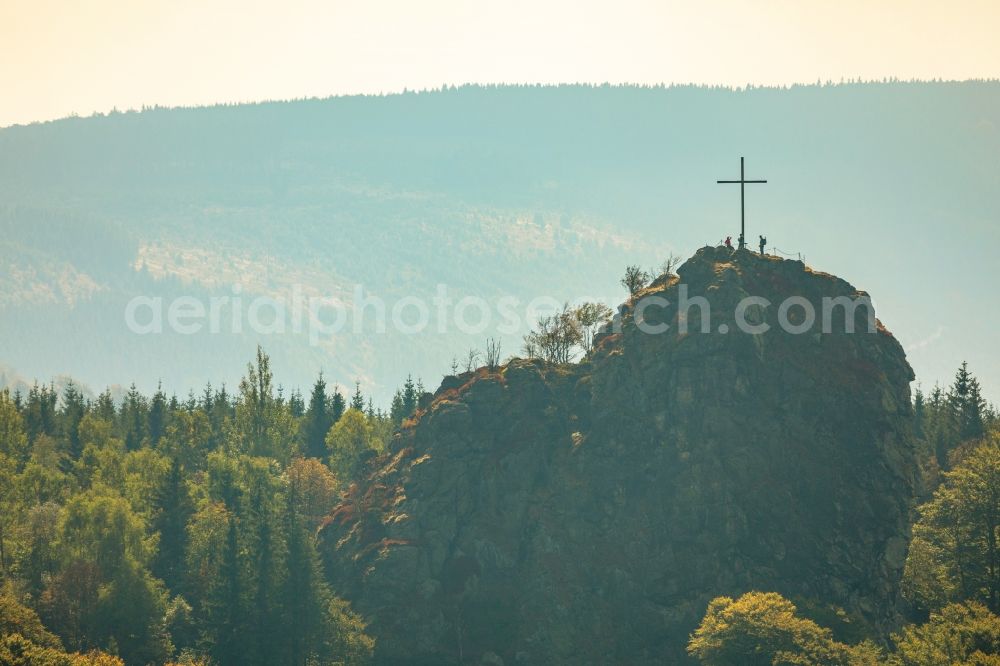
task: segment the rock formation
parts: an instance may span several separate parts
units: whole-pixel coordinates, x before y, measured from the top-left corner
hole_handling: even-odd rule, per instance
[[[837,606],[864,628],[882,630],[892,625],[906,549],[915,467],[909,420],[911,370],[896,339],[880,325],[867,333],[863,311],[856,312],[857,332],[846,333],[842,313],[830,332],[789,333],[778,325],[778,305],[790,296],[807,298],[820,317],[823,297],[864,296],[848,283],[798,262],[704,247],[673,276],[663,276],[623,306],[618,320],[599,335],[593,352],[579,364],[553,365],[537,360],[514,360],[500,368],[450,377],[403,428],[369,477],[351,490],[322,532],[326,568],[337,589],[368,619],[380,663],[611,664],[682,663],[688,636],[713,596],[771,589],[804,603]],[[704,296],[710,305],[710,330],[700,333],[699,308],[687,310],[688,332],[680,335],[679,303],[683,287],[689,298]],[[771,326],[767,333],[745,334],[734,325],[735,306],[748,296],[763,296],[771,306],[751,305],[745,312],[746,322]],[[666,334],[642,332],[640,325],[671,324]],[[651,295],[669,300],[670,306],[639,307]],[[786,311],[791,324],[803,323],[801,306]]]

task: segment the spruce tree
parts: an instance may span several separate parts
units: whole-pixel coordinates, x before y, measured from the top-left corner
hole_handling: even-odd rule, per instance
[[[157,389],[150,402],[148,418],[148,426],[150,442],[153,447],[156,447],[165,432],[167,417],[167,402],[166,397],[162,390],[162,385],[158,383]]]
[[[346,410],[346,402],[338,387],[335,387],[333,396],[330,398],[329,413],[332,425],[339,421]]]
[[[297,509],[299,489],[294,479],[289,485],[285,511],[287,566],[287,574],[283,582],[281,599],[285,639],[288,643],[288,663],[297,665],[315,662],[322,645],[324,636],[329,634],[327,608],[333,596],[323,579],[319,557],[314,539],[307,527],[304,518]]]
[[[25,422],[28,438],[32,441],[40,435],[56,436],[56,407],[57,397],[54,387],[35,384],[29,391],[26,407]]]
[[[913,408],[914,408],[914,432],[917,437],[921,439],[925,439],[925,429],[926,409],[924,397],[922,390],[918,386],[915,392]]]
[[[120,414],[120,426],[127,451],[137,450],[142,445],[147,433],[147,407],[145,398],[139,392],[133,382],[123,402]]]
[[[83,396],[71,380],[64,389],[63,402],[63,407],[60,420],[61,424],[61,433],[66,443],[68,452],[73,459],[77,459],[82,450],[78,429],[86,410]]]
[[[238,534],[235,514],[229,512],[228,525],[219,578],[213,594],[209,601],[209,612],[210,642],[213,657],[221,664],[236,664],[245,662],[245,611],[241,581]]]
[[[171,468],[157,492],[154,503],[155,512],[152,524],[153,529],[159,533],[159,548],[152,567],[153,573],[164,582],[174,594],[180,591],[187,544],[187,524],[194,512],[194,505],[190,495],[179,458],[172,459]]]
[[[356,381],[356,389],[352,397],[350,407],[360,412],[365,412],[365,400],[360,388],[360,381]]]
[[[403,399],[403,404],[407,417],[413,414],[417,407],[419,396],[417,385],[415,386],[411,375],[408,375],[404,385],[402,397]]]
[[[951,412],[952,428],[959,441],[965,441],[982,437],[984,433],[984,423],[983,414],[985,410],[985,403],[978,380],[969,372],[967,362],[963,361],[958,370],[948,396],[948,402]]]
[[[288,410],[292,417],[299,418],[305,414],[305,407],[301,392],[297,389],[294,389],[291,393],[288,402]]]
[[[330,413],[326,391],[326,385],[321,372],[313,387],[309,403],[308,411],[306,412],[303,433],[305,454],[310,457],[319,458],[325,458],[326,452],[325,437],[333,423]]]
[[[402,391],[397,390],[393,397],[390,408],[390,418],[394,426],[398,427],[402,422],[406,415],[402,393]]]
[[[105,389],[98,397],[94,408],[94,412],[97,417],[112,424],[116,422],[117,412],[113,399],[111,395],[110,389]]]

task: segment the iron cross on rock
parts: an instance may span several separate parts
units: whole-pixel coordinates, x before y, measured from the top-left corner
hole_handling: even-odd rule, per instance
[[[740,184],[741,188],[741,232],[739,238],[739,249],[743,249],[746,247],[745,234],[745,217],[744,194],[745,184],[766,183],[766,180],[746,180],[744,174],[744,157],[741,156],[740,160],[741,167],[740,180],[718,180],[717,183],[722,184]]]

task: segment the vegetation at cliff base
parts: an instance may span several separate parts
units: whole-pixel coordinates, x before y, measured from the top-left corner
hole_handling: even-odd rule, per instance
[[[931,499],[918,507],[902,583],[902,593],[911,622],[896,633],[851,645],[835,640],[831,631],[804,616],[792,601],[775,592],[750,591],[735,599],[725,596],[714,598],[688,644],[688,653],[706,666],[750,665],[941,666],[983,666],[1000,664],[1000,434],[995,413],[985,405],[978,382],[963,362],[950,389],[934,388],[928,401],[919,389],[915,395],[914,426],[922,452],[925,488]]]

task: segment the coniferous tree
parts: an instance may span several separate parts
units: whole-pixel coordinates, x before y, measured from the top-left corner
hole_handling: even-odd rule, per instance
[[[346,402],[343,395],[340,391],[339,386],[335,386],[334,392],[330,399],[329,412],[331,421],[331,425],[340,420],[346,410]]]
[[[214,393],[212,387],[211,382],[207,382],[205,387],[203,390],[200,405],[201,409],[207,414],[211,414],[214,406]]]
[[[319,458],[324,458],[326,454],[325,436],[333,424],[330,412],[326,390],[326,384],[321,373],[313,387],[303,428],[304,446],[305,454],[310,457]]]
[[[64,389],[63,406],[61,417],[61,433],[66,443],[70,456],[75,459],[79,457],[82,450],[78,429],[86,410],[83,396],[71,380]]]
[[[162,385],[158,384],[157,389],[152,398],[149,404],[148,423],[149,439],[152,446],[156,447],[159,443],[166,430],[167,418],[167,400],[165,395],[162,390]]]
[[[32,441],[38,436],[43,434],[53,437],[57,435],[56,428],[56,408],[57,396],[53,387],[35,385],[29,391],[25,412],[25,424],[28,437]]]
[[[390,419],[397,428],[405,417],[405,409],[401,390],[397,390],[394,394],[390,408]]]
[[[145,398],[141,395],[133,382],[126,395],[122,405],[120,416],[122,438],[128,451],[137,450],[142,445],[147,433],[147,407]]]
[[[960,441],[964,441],[981,438],[985,432],[984,423],[985,402],[983,398],[978,380],[969,372],[967,362],[963,361],[957,372],[948,397],[949,405],[951,409],[954,431]]]
[[[211,448],[215,450],[222,442],[229,424],[233,417],[233,409],[230,396],[227,391],[225,384],[223,384],[218,392],[216,392],[212,401],[211,411],[208,412],[209,421],[212,433],[211,442]]]
[[[291,454],[288,435],[293,434],[294,428],[290,418],[274,394],[269,357],[258,346],[256,360],[256,364],[248,364],[247,375],[240,381],[240,396],[236,406],[235,427],[234,433],[238,449],[254,456],[269,456],[285,463]]]
[[[116,422],[117,411],[109,388],[104,390],[98,397],[94,409],[94,414],[99,418],[110,423]]]
[[[305,413],[305,407],[301,392],[297,388],[291,392],[288,403],[288,408],[289,412],[293,418],[301,418]]]
[[[915,389],[914,400],[914,433],[919,439],[924,439],[926,435],[926,420],[927,416],[925,402],[923,392],[919,386]]]
[[[936,384],[925,405],[926,417],[925,434],[928,444],[935,455],[938,467],[942,470],[950,469],[949,454],[955,444],[956,437],[953,427],[953,421],[946,395],[940,386]]]
[[[360,412],[364,412],[365,408],[365,400],[360,388],[360,381],[356,381],[356,389],[352,397],[350,407]]]
[[[397,391],[394,396],[390,412],[390,418],[394,425],[398,427],[402,422],[406,418],[414,413],[417,406],[419,395],[417,387],[413,382],[412,375],[408,375],[406,380],[402,389]]]
[[[323,635],[327,633],[326,611],[332,596],[323,578],[319,558],[311,532],[307,528],[304,517],[298,510],[300,489],[293,479],[289,484],[285,512],[287,564],[282,593],[283,614],[290,665],[304,665],[314,660],[321,648]]]
[[[193,390],[189,390],[187,399],[184,404],[184,409],[189,413],[193,413],[197,409],[198,405],[198,401],[195,395]]]
[[[16,516],[15,495],[15,477],[21,465],[27,457],[28,440],[24,430],[22,417],[11,399],[8,391],[5,389],[0,392],[0,579],[6,578],[9,564],[8,560],[7,535]]]
[[[253,633],[255,647],[251,662],[266,665],[281,661],[277,651],[280,647],[280,618],[276,617],[281,607],[278,597],[284,559],[282,549],[284,545],[278,520],[280,513],[279,507],[280,481],[269,463],[261,460],[244,458],[240,460],[238,473],[245,492],[244,497],[240,504],[240,517],[248,544],[248,578],[252,591],[252,600],[248,607],[250,612],[248,623]]]
[[[171,461],[171,468],[157,492],[154,502],[155,512],[152,527],[159,535],[158,551],[153,563],[152,572],[163,581],[172,592],[180,592],[187,545],[187,524],[194,512],[194,508],[183,472],[180,459],[176,457]]]
[[[235,514],[229,512],[227,532],[218,580],[214,592],[208,604],[209,616],[208,620],[212,655],[219,663],[227,664],[245,663],[246,648],[244,619],[245,611],[241,581],[242,577],[240,563],[238,533]]]

